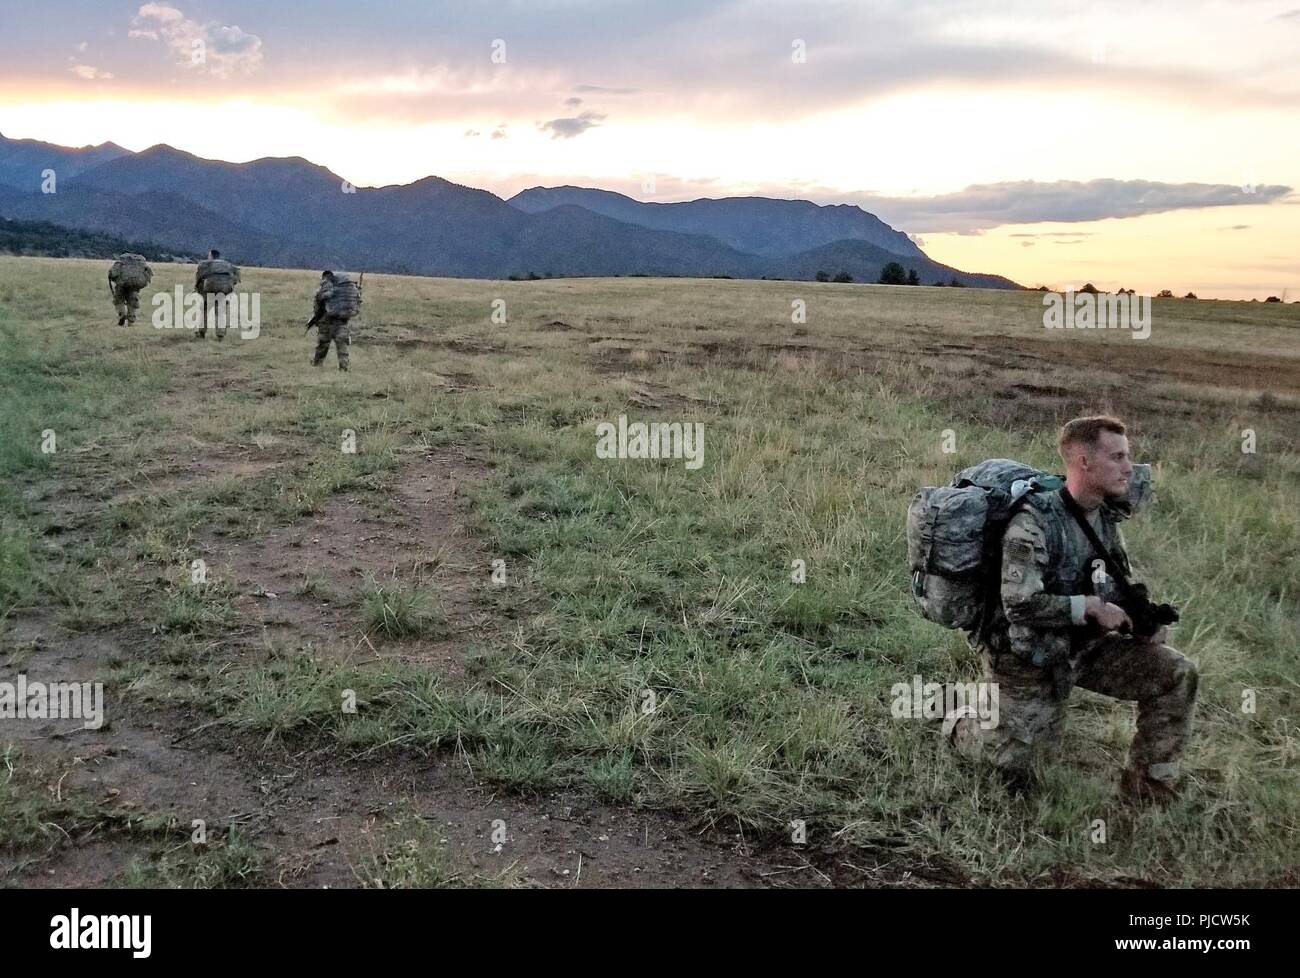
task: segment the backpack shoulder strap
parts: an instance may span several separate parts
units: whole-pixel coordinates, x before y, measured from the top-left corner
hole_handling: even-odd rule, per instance
[[[996,608],[1001,599],[1001,555],[1004,537],[1010,523],[1015,516],[1029,507],[1031,498],[1037,493],[1043,491],[1036,483],[1031,483],[1025,491],[1014,498],[1008,509],[1006,519],[999,528],[996,539],[990,553],[986,554],[986,559],[997,561],[998,573],[989,575],[985,583],[985,600],[980,619],[973,635],[978,641],[986,641]]]

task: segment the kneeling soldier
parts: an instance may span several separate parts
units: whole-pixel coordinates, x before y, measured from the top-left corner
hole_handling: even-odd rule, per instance
[[[1032,752],[1059,744],[1069,693],[1075,685],[1107,696],[1137,702],[1137,728],[1121,783],[1126,794],[1161,802],[1175,796],[1183,752],[1189,735],[1198,681],[1196,665],[1166,643],[1166,624],[1178,619],[1169,605],[1150,605],[1142,585],[1129,583],[1130,566],[1117,522],[1124,518],[1133,469],[1124,424],[1110,417],[1086,417],[1065,424],[1057,444],[1066,468],[1065,486],[1059,490],[1032,494],[1008,525],[1003,538],[1000,597],[979,643],[985,681],[998,684],[999,724],[984,730],[975,717],[961,717],[952,725],[952,742],[964,755],[991,760],[1017,789],[1029,785]]]

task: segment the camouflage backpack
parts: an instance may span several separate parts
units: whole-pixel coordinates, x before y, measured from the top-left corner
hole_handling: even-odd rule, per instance
[[[960,471],[948,487],[923,487],[911,501],[907,514],[906,533],[912,597],[922,617],[951,629],[977,629],[999,571],[1002,531],[1028,493],[1059,488],[1061,480],[1035,468],[1007,459],[992,459]]]
[[[239,270],[234,264],[224,259],[206,259],[198,264],[200,286],[199,291],[205,294],[229,294],[239,282]]]
[[[1057,490],[1065,484],[1061,478],[1009,459],[991,459],[960,471],[948,487],[923,487],[911,501],[907,514],[906,533],[912,597],[922,617],[952,629],[977,630],[990,603],[997,598],[1001,571],[1001,547],[1004,528],[1031,493]],[[1113,508],[1122,519],[1151,499],[1151,466],[1135,464],[1127,498],[1103,504]]]
[[[358,314],[361,303],[361,293],[359,285],[348,276],[343,274],[336,274],[331,282],[323,282],[317,296],[324,301],[326,315],[332,318],[347,321]]]
[[[152,272],[144,256],[132,253],[122,253],[114,262],[109,273],[109,280],[122,289],[137,290],[145,288],[150,284],[152,277]]]

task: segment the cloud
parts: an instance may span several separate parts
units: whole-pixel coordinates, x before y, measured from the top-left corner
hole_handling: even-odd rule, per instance
[[[902,93],[940,89],[1019,88],[1197,103],[1200,107],[1300,107],[1300,92],[1293,63],[1278,51],[1275,70],[1258,42],[1266,40],[1264,29],[1244,18],[1231,22],[1233,43],[1209,58],[1183,36],[1196,27],[1192,42],[1212,29],[1227,30],[1212,13],[1187,16],[1173,0],[1154,0],[1140,14],[1118,13],[1099,23],[1115,42],[1106,69],[1093,62],[1089,23],[1093,15],[1064,0],[1011,0],[986,11],[980,4],[950,0],[883,0],[869,5],[833,0],[814,5],[737,0],[707,5],[689,16],[650,17],[634,34],[612,19],[596,16],[589,30],[542,44],[545,67],[618,81],[618,87],[574,81],[571,92],[671,97],[678,114],[731,112],[772,121],[800,118]],[[792,64],[791,38],[806,39],[807,61]],[[1170,38],[1144,38],[1142,30],[1175,24]],[[592,45],[593,36],[618,37],[617,43]],[[1240,53],[1259,49],[1258,57],[1246,58]]]
[[[1041,233],[1015,233],[1008,235],[1013,238],[1080,238],[1094,236],[1096,232],[1043,232]]]
[[[572,90],[576,92],[589,93],[598,93],[608,95],[631,95],[638,94],[642,91],[638,88],[622,87],[609,87],[587,84],[579,84],[574,86]]]
[[[490,135],[489,138],[494,140],[507,138],[506,126],[500,125],[495,128]],[[465,130],[463,136],[469,138],[474,138],[482,135],[481,130],[470,128]]]
[[[1207,113],[1226,108],[1293,109],[1300,105],[1300,72],[1291,56],[1262,45],[1292,35],[1262,14],[1253,18],[1176,13],[1174,0],[1148,0],[1141,14],[1120,13],[1102,20],[1064,0],[1011,0],[986,10],[969,0],[881,0],[869,5],[840,0],[788,5],[762,0],[664,0],[656,5],[573,0],[512,7],[511,30],[521,38],[508,64],[489,64],[483,39],[505,31],[487,5],[427,5],[405,0],[378,16],[340,20],[328,2],[318,17],[303,18],[288,4],[258,4],[258,29],[276,50],[275,81],[305,91],[335,90],[348,101],[321,113],[418,124],[452,121],[459,126],[504,112],[520,122],[549,119],[562,101],[561,117],[577,117],[582,108],[619,106],[620,127],[647,117],[684,121],[794,122],[910,93],[926,97],[947,91],[1061,95],[1064,101],[1144,98],[1182,111],[1191,105]],[[219,30],[180,13],[193,7],[176,0],[142,5],[132,27],[135,36],[173,46],[178,62],[188,65],[196,31]],[[1094,19],[1107,32],[1108,64],[1102,68],[1091,60]],[[807,63],[792,64],[790,39],[807,39]],[[1202,51],[1216,31],[1230,31],[1230,42]],[[241,31],[231,42],[261,45],[260,39]],[[380,92],[364,91],[366,81],[397,84]],[[262,50],[231,51],[256,65]],[[237,62],[214,70],[229,76],[248,67]],[[989,126],[1020,122],[993,111]],[[1152,35],[1153,18],[1170,30]],[[257,94],[257,86],[247,83],[240,94]]]
[[[177,9],[163,4],[147,3],[138,8],[137,14],[138,18],[154,19],[164,22],[172,22],[184,20],[184,15]]]
[[[582,104],[583,99],[576,97],[571,97],[564,100],[564,104],[569,107],[576,108]]]
[[[187,18],[176,8],[156,3],[147,3],[138,8],[129,37],[162,42],[167,45],[177,64],[207,73],[216,78],[228,78],[237,73],[251,73],[260,68],[262,61],[262,41],[259,36],[245,32],[237,25],[224,25],[214,22],[201,23]]]
[[[969,234],[1008,224],[1085,222],[1208,207],[1269,204],[1290,194],[1292,187],[1280,185],[1260,185],[1251,194],[1234,185],[1195,183],[1166,183],[1142,180],[1099,179],[1090,181],[1023,181],[976,185],[959,192],[927,197],[891,197],[868,194],[849,195],[850,199],[892,225],[917,232]],[[1077,237],[1081,235],[1057,232],[1060,237]]]
[[[584,112],[575,117],[559,118],[538,124],[539,129],[550,132],[553,139],[566,138],[573,138],[592,128],[596,127],[605,119],[607,115],[591,112]]]
[[[82,64],[78,64],[69,69],[72,73],[85,80],[109,80],[115,76],[110,72],[104,71],[92,66]]]
[[[317,88],[326,83],[332,92],[329,100],[321,105],[321,111],[344,121],[363,117],[372,123],[422,124],[432,121],[453,121],[459,125],[471,126],[486,118],[526,120],[546,117],[555,111],[557,86],[550,76],[527,75],[510,65],[496,66],[485,64],[461,66],[443,63],[421,67],[394,66],[394,70],[379,74],[350,74],[332,79],[333,84],[316,79]]]
[[[209,46],[215,48],[220,55],[236,58],[249,58],[255,55],[260,62],[261,39],[257,36],[246,32],[236,25],[230,26],[218,26],[209,29]]]

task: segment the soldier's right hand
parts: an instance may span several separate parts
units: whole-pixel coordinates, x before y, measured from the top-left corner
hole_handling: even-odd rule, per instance
[[[1086,601],[1085,612],[1086,617],[1092,620],[1105,632],[1127,632],[1132,630],[1132,623],[1126,612],[1119,606],[1109,602],[1104,602],[1096,596],[1089,596]]]

